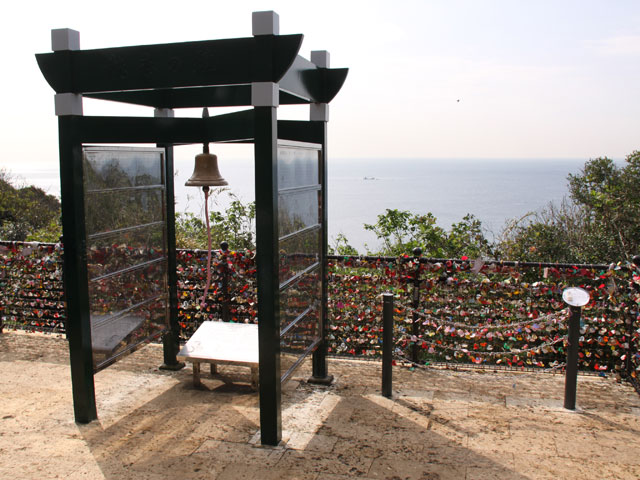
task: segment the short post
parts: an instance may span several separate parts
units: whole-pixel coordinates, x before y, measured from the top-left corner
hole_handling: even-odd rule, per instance
[[[229,307],[229,270],[227,262],[228,244],[226,241],[220,242],[221,256],[221,263],[222,285],[222,318],[223,322],[230,322]]]
[[[564,290],[562,295],[563,299],[570,307],[570,312],[568,332],[568,340],[567,357],[565,375],[565,386],[564,409],[575,410],[576,406],[577,375],[578,371],[578,356],[580,329],[581,307],[587,304],[590,298],[589,293],[581,288],[572,287]]]
[[[633,306],[625,315],[626,331],[626,341],[627,345],[625,363],[625,375],[627,378],[631,376],[634,370],[632,359],[636,349],[634,349],[634,339],[633,335],[635,328],[635,324],[639,314],[637,306]],[[635,271],[636,273],[640,272],[640,255],[636,255],[632,258],[632,262],[635,267]],[[631,281],[629,287],[631,290],[636,292],[640,291],[640,286],[638,283]]]
[[[571,410],[575,410],[576,400],[577,380],[578,360],[578,349],[581,309],[579,307],[570,306],[571,312],[569,320],[568,342],[565,381],[565,385],[564,408]]]
[[[420,257],[422,253],[422,249],[419,247],[413,248],[413,253],[415,258],[416,264],[413,281],[413,290],[412,307],[414,310],[412,316],[412,336],[416,339],[419,335],[419,326],[418,322],[419,318],[416,310],[419,306],[420,300]],[[412,346],[411,359],[413,363],[417,364],[419,360],[419,346],[416,340]]]
[[[388,398],[392,398],[392,363],[393,341],[393,294],[389,293],[383,293],[383,343],[382,366],[382,395]]]

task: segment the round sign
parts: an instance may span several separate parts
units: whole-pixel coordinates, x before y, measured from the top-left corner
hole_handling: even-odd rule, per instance
[[[562,296],[564,302],[571,306],[580,307],[585,305],[589,302],[590,298],[590,294],[585,290],[581,288],[577,287],[571,287],[564,290]]]

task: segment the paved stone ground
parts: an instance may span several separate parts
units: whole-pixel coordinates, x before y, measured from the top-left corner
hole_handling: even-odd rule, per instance
[[[205,389],[193,388],[190,367],[178,372],[159,371],[162,355],[159,346],[148,346],[95,376],[100,420],[84,426],[74,424],[66,343],[62,338],[10,332],[0,335],[0,479],[68,479],[310,479],[314,480],[363,479],[640,479],[640,398],[631,387],[609,378],[580,376],[578,380],[578,413],[563,410],[564,379],[561,375],[464,371],[436,369],[412,371],[394,367],[394,399],[380,397],[380,364],[333,359],[328,366],[337,379],[331,387],[310,386],[303,381],[310,372],[307,363],[285,387],[283,417],[283,445],[273,449],[258,445],[258,395],[249,388],[249,369],[223,368],[221,377],[204,378]]]

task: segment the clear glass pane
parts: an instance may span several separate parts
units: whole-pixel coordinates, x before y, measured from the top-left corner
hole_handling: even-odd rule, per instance
[[[319,150],[299,147],[281,145],[278,148],[278,185],[279,189],[293,188],[298,187],[316,185],[319,183]]]
[[[166,292],[166,277],[167,266],[166,261],[161,261],[103,278],[90,281],[89,288],[90,311],[92,318],[96,315],[101,316],[117,314],[140,303]]]
[[[164,158],[162,151],[138,149],[134,150],[113,148],[87,147],[84,152],[84,174],[86,190],[96,190],[153,185],[163,185]]]
[[[319,190],[310,190],[286,193],[279,196],[279,235],[282,237],[316,224],[320,222],[319,207]]]
[[[289,369],[300,359],[302,354],[318,339],[318,320],[316,312],[311,312],[297,323],[294,327],[283,336],[280,343],[281,349],[280,361],[281,367],[281,375],[284,376]]]
[[[319,268],[303,275],[294,283],[282,291],[280,295],[280,314],[281,331],[308,309],[310,308],[317,312],[320,299],[320,279]]]
[[[91,315],[93,356],[94,368],[97,368],[117,355],[148,339],[153,338],[166,329],[168,320],[166,295],[163,296],[128,312],[121,316],[111,316],[95,314]]]
[[[320,261],[320,229],[318,228],[287,239],[280,242],[280,285],[299,274],[312,265]]]
[[[86,195],[86,230],[88,235],[96,234],[134,226],[146,224],[158,221],[164,221],[164,191],[162,187],[148,189],[108,191],[99,193],[90,193]]]
[[[125,268],[165,257],[166,255],[164,239],[164,224],[159,224],[93,238],[89,238],[87,258],[89,275],[90,279],[118,271]]]

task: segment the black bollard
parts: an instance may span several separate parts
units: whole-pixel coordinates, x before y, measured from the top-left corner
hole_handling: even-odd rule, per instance
[[[392,363],[393,341],[393,294],[389,293],[383,293],[383,342],[382,365],[382,395],[388,398],[392,398]]]
[[[565,375],[565,386],[564,409],[575,410],[576,406],[577,373],[578,369],[578,356],[580,328],[581,307],[575,306],[570,306],[570,311],[568,339],[567,357]]]
[[[413,290],[412,307],[414,310],[412,317],[413,321],[412,326],[412,335],[416,338],[420,335],[419,326],[419,317],[416,311],[419,306],[420,300],[420,262],[419,260],[423,250],[419,247],[413,248],[413,252],[416,262],[416,266],[413,281]],[[419,358],[419,346],[417,342],[413,343],[411,351],[411,359],[414,363],[418,363]]]

